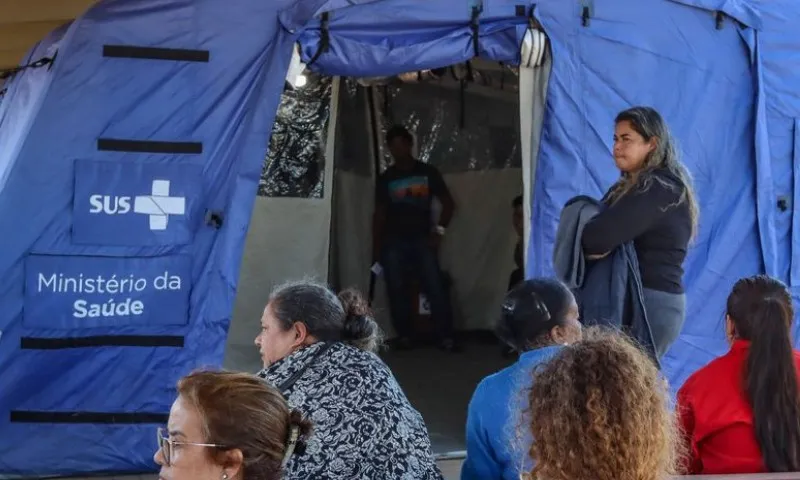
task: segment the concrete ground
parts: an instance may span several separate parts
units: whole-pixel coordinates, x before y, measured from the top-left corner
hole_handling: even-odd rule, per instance
[[[502,358],[500,348],[496,343],[476,342],[468,342],[463,353],[455,354],[446,353],[432,348],[425,348],[401,352],[388,351],[381,355],[389,366],[412,404],[423,415],[429,431],[434,452],[438,454],[455,451],[465,450],[464,436],[467,407],[472,394],[479,381],[486,376],[499,370],[510,364],[513,360]]]

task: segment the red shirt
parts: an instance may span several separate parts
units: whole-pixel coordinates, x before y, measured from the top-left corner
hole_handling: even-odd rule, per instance
[[[688,466],[690,474],[738,474],[766,472],[760,449],[755,436],[752,409],[745,395],[743,380],[743,371],[750,342],[736,340],[727,354],[717,358],[693,374],[680,389],[677,397],[679,414],[687,443],[691,448],[691,462]],[[800,354],[795,352],[796,369],[800,372]]]

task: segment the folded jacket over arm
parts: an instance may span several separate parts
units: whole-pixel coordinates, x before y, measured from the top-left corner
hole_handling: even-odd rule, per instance
[[[556,275],[572,289],[579,303],[583,323],[589,325],[600,325],[623,329],[638,341],[658,364],[652,334],[645,309],[637,255],[632,240],[614,247],[604,258],[588,261],[582,242],[583,229],[604,207],[600,201],[582,195],[569,200],[562,211],[556,237],[553,262]]]

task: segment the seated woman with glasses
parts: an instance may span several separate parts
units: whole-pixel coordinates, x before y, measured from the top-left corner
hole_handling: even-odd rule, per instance
[[[311,431],[311,425],[299,412],[291,410],[286,401],[276,389],[265,382],[249,374],[204,371],[192,373],[178,382],[178,397],[172,405],[167,428],[158,430],[158,449],[154,456],[155,462],[161,466],[159,478],[169,480],[278,480],[283,478],[283,470],[294,453],[303,450],[305,440]]]

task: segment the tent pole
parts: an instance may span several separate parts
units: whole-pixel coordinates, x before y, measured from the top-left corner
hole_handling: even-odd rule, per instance
[[[329,213],[328,218],[328,239],[327,258],[324,263],[326,272],[324,276],[330,282],[332,271],[332,249],[334,238],[335,191],[334,178],[336,145],[340,87],[341,77],[335,75],[331,80],[331,93],[328,126],[325,138],[324,165],[323,196],[323,200]]]
[[[523,206],[524,210],[523,247],[523,262],[527,278],[531,261],[543,262],[542,258],[531,258],[530,245],[532,229],[532,212],[535,199],[535,184],[541,135],[546,107],[547,91],[551,69],[551,59],[547,52],[546,36],[535,29],[529,29],[523,42],[522,53],[523,62],[519,69],[520,134],[523,172]],[[534,63],[529,62],[534,58],[538,59]],[[524,63],[526,57],[530,60]]]
[[[373,179],[377,180],[377,179],[381,172],[381,152],[379,135],[380,127],[379,120],[376,112],[375,93],[376,93],[374,87],[368,87],[367,91],[367,95],[369,115],[369,125],[371,136],[373,160]]]
[[[380,129],[380,125],[377,113],[375,98],[376,94],[375,88],[371,86],[366,89],[369,126],[373,158],[373,173],[372,177],[373,181],[374,186],[381,172],[381,147],[379,135]],[[375,293],[375,286],[377,279],[376,273],[370,270],[370,276],[368,296],[369,305],[372,305]]]

